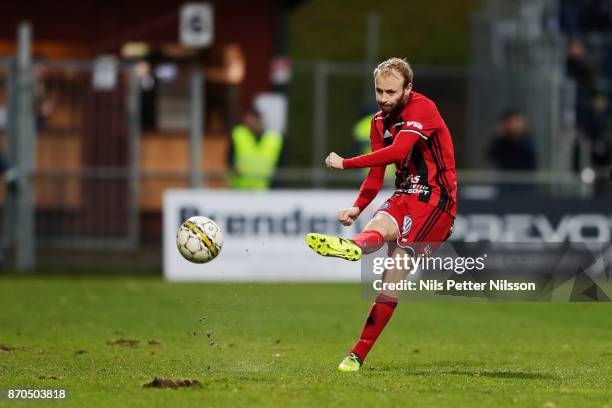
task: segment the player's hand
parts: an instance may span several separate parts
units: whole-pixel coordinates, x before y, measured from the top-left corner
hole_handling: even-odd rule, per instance
[[[341,224],[345,226],[350,226],[357,219],[360,214],[360,211],[358,207],[351,207],[344,209],[340,210],[338,214],[338,218]]]
[[[325,164],[327,168],[336,169],[343,169],[343,158],[334,152],[332,152],[326,157],[325,162]]]

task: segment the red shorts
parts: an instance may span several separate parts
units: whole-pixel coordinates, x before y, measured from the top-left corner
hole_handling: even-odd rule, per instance
[[[408,249],[414,255],[430,255],[445,241],[451,236],[454,221],[454,217],[437,207],[419,201],[417,195],[401,194],[394,194],[375,212],[385,214],[391,218],[398,227],[399,233],[396,244],[402,248]],[[393,250],[395,246],[389,245],[389,253]]]

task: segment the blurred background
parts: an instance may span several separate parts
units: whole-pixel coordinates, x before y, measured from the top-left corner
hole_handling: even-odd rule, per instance
[[[381,61],[392,56],[407,57],[415,71],[414,89],[434,99],[454,138],[459,190],[458,240],[483,239],[477,232],[486,229],[488,239],[508,239],[507,230],[518,225],[510,217],[521,214],[519,239],[537,236],[545,240],[610,240],[612,195],[610,191],[612,66],[612,0],[534,0],[388,1],[380,8],[367,1],[282,0],[189,2],[120,0],[71,2],[41,0],[33,2],[5,2],[0,19],[0,134],[3,187],[0,197],[2,216],[1,260],[4,270],[60,269],[157,270],[161,269],[163,195],[168,189],[195,188],[211,191],[256,191],[259,197],[289,190],[345,192],[349,206],[365,173],[326,171],[321,162],[330,150],[349,157],[368,151],[369,118],[376,111],[371,70]],[[274,197],[265,206],[274,212]],[[249,196],[240,195],[246,208]],[[328,209],[333,219],[336,207]]]

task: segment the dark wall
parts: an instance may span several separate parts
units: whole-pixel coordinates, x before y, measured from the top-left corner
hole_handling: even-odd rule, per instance
[[[159,0],[138,1],[134,0],[54,0],[3,1],[0,17],[0,41],[15,42],[17,24],[23,20],[29,20],[33,25],[35,41],[65,42],[86,47],[92,57],[99,54],[118,53],[124,43],[130,41],[146,41],[152,43],[178,43],[178,11],[183,1]],[[212,1],[214,9],[214,40],[213,49],[232,43],[240,44],[246,59],[246,76],[240,90],[241,109],[247,107],[254,94],[268,90],[270,86],[269,75],[270,61],[273,55],[278,17],[281,13],[283,2],[275,0],[234,0],[230,1]]]

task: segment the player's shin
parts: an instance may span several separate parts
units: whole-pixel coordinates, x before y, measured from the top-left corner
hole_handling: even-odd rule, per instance
[[[379,232],[375,230],[365,230],[360,233],[351,239],[355,244],[361,248],[362,253],[366,254],[375,252],[382,247],[385,241],[383,235]]]
[[[376,299],[371,308],[364,327],[363,328],[359,339],[351,351],[357,355],[363,362],[372,347],[390,319],[396,307],[398,302],[397,298],[381,293]]]

